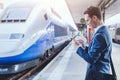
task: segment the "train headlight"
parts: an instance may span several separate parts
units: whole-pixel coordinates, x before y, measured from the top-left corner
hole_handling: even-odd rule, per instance
[[[24,36],[24,34],[20,33],[12,33],[9,38],[10,39],[22,39]]]

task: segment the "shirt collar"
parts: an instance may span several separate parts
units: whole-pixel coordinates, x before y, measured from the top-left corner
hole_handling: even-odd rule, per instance
[[[96,28],[95,29],[95,34],[98,30],[99,29],[104,25],[100,25]]]

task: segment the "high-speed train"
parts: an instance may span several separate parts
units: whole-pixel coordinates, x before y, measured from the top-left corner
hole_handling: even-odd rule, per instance
[[[114,42],[120,43],[120,23],[116,23],[116,24],[109,25],[109,29],[112,39],[113,43]]]
[[[50,8],[45,7],[43,4],[39,5],[41,4],[26,2],[28,3],[23,2],[20,3],[15,3],[11,5],[9,5],[3,12],[0,21],[0,74],[5,74],[16,73],[22,71],[26,69],[34,66],[39,63],[39,58],[49,49],[53,47],[57,47],[62,44],[66,41],[71,39],[71,38],[69,34],[69,25],[63,22],[59,14],[56,13],[54,9],[49,7]]]
[[[113,42],[117,42],[120,43],[120,27],[119,27],[115,29],[114,32],[114,36],[112,38]]]

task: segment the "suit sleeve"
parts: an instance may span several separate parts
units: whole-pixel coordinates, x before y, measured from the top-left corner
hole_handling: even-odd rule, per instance
[[[80,47],[77,49],[77,54],[80,56],[89,63],[91,64],[95,64],[96,62],[100,57],[102,53],[102,50],[106,49],[104,48],[107,47],[104,37],[103,38],[102,34],[98,33],[94,36],[94,38],[91,43],[91,47],[90,45],[88,49],[87,47],[84,49]]]

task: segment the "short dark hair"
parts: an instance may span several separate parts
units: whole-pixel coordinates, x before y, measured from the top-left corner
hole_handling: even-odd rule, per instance
[[[102,20],[101,19],[101,12],[100,8],[92,6],[91,6],[88,8],[87,9],[84,13],[84,14],[88,14],[90,18],[91,16],[91,19],[94,15],[98,17],[98,19]]]

